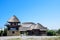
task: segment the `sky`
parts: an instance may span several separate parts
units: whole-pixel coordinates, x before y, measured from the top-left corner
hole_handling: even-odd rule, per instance
[[[60,27],[60,0],[0,0],[0,29],[7,27],[5,26],[4,26],[7,22],[9,18],[13,16],[14,15],[16,15],[20,21],[21,23],[26,22],[30,22],[39,23],[48,28],[49,29],[59,29]]]

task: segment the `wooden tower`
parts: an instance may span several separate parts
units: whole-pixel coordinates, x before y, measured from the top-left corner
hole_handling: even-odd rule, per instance
[[[20,22],[16,16],[15,15],[8,20],[8,24],[6,24],[7,28],[7,36],[16,36],[20,35],[19,29],[20,25]]]

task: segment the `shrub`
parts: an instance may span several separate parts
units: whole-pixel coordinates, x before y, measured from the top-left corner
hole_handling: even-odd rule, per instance
[[[56,32],[52,30],[48,30],[47,33],[48,36],[55,36],[56,34]]]

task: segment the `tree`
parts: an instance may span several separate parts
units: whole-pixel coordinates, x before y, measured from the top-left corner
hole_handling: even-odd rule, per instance
[[[48,30],[47,33],[48,36],[52,36],[56,35],[56,32],[52,30]]]
[[[1,29],[0,31],[0,37],[1,35]]]
[[[57,33],[60,34],[60,29],[59,30],[58,28]]]
[[[3,36],[3,30],[0,30],[0,36]]]
[[[7,36],[7,29],[5,28],[4,30],[0,30],[0,36]]]
[[[5,27],[3,34],[3,36],[7,36],[7,29]]]

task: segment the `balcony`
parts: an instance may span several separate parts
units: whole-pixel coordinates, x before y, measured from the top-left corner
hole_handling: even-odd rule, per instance
[[[12,27],[12,28],[16,27],[20,27],[22,25],[11,25],[7,24],[6,26],[8,27]]]

